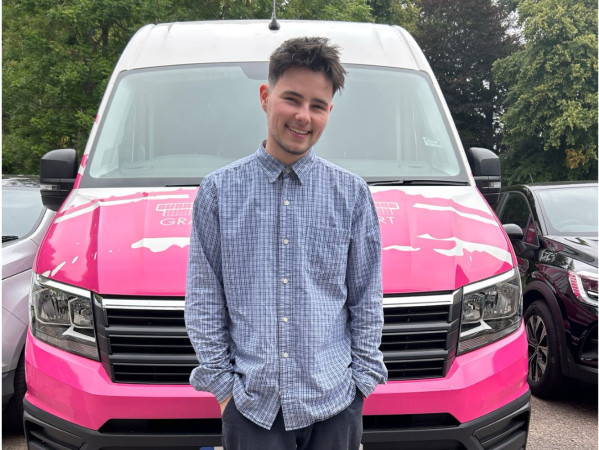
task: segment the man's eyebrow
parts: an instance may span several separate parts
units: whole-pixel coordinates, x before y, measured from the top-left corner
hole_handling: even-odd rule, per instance
[[[304,99],[304,96],[298,92],[291,90],[286,90],[288,91],[283,91],[282,95],[289,95],[300,98]],[[313,98],[312,101],[327,106],[331,103],[325,99],[317,98]]]

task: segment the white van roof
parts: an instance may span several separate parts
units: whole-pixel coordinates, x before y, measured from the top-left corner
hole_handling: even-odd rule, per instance
[[[274,31],[269,29],[270,20],[245,20],[243,21],[217,21],[169,23],[145,26],[134,35],[117,64],[116,71],[150,67],[203,63],[213,63],[267,61],[271,53],[285,40],[299,36],[321,36],[330,38],[332,42],[340,46],[342,63],[349,63],[402,68],[430,72],[430,68],[424,56],[412,37],[402,27],[365,23],[314,21],[295,21],[279,20],[280,29]]]

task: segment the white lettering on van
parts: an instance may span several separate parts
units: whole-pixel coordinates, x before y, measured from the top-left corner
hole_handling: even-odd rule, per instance
[[[166,226],[179,225],[189,225],[193,224],[191,218],[184,218],[180,217],[178,218],[165,218],[160,221],[160,225]]]
[[[375,202],[375,206],[379,220],[379,223],[384,224],[394,224],[394,211],[399,210],[399,206],[397,202]]]
[[[139,241],[132,244],[131,247],[134,249],[141,248],[145,248],[149,249],[153,253],[159,252],[163,252],[167,250],[173,246],[177,246],[181,248],[188,246],[190,241],[189,237],[165,237],[163,238],[144,238]]]
[[[434,251],[446,256],[463,256],[465,250],[471,253],[478,252],[486,253],[499,260],[510,264],[512,260],[510,252],[501,248],[485,244],[465,241],[455,237],[447,238],[436,238],[428,234],[419,236],[419,238],[428,239],[437,241],[454,242],[454,247],[450,249],[434,249]]]
[[[184,203],[174,203],[158,204],[156,207],[156,211],[162,213],[163,219],[160,220],[160,225],[165,226],[191,225],[192,221],[191,217],[193,206],[193,202],[186,202]]]

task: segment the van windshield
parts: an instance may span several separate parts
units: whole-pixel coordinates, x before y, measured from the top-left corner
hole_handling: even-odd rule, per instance
[[[267,63],[232,64],[179,66],[128,71],[120,74],[99,127],[80,187],[194,185],[213,170],[254,152],[266,135],[266,117],[259,104],[259,86],[267,77]],[[419,72],[369,66],[347,66],[345,89],[334,97],[334,108],[325,132],[314,148],[318,155],[371,181],[421,180],[466,183],[468,179],[461,157],[438,98],[427,75]]]

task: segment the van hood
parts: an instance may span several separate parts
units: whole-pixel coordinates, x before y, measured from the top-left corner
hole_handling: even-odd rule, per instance
[[[103,295],[156,296],[184,296],[186,276],[192,205],[197,192],[195,188],[127,189],[119,188],[75,189],[60,209],[40,248],[35,272],[56,280],[81,287]]]
[[[371,188],[381,227],[384,293],[453,291],[466,285],[507,271],[516,266],[516,260],[503,227],[492,210],[476,188],[468,186],[453,187],[445,186],[415,186],[402,188],[375,187]]]
[[[197,192],[196,188],[126,189],[75,189],[57,214],[37,257],[35,271],[54,280],[78,286],[103,295],[136,296],[184,296],[193,201]],[[516,265],[506,235],[492,211],[477,190],[471,187],[377,187],[371,189],[379,217],[382,236],[384,293],[451,291],[470,283],[507,271]]]

